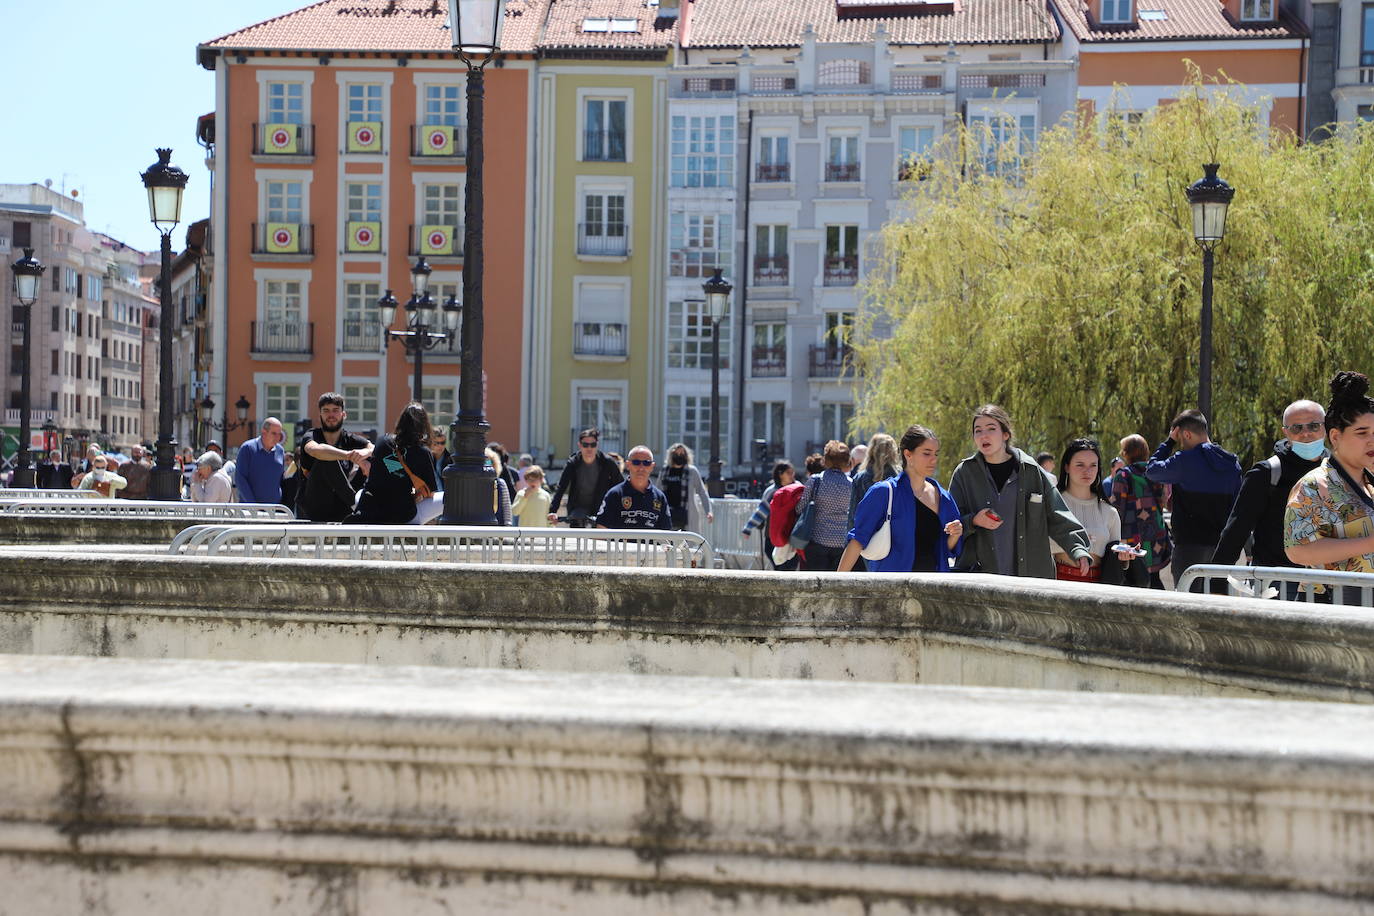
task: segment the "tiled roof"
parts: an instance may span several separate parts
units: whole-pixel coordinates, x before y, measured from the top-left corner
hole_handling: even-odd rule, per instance
[[[1082,42],[1125,42],[1218,39],[1277,39],[1301,37],[1307,33],[1300,23],[1281,10],[1277,22],[1258,26],[1236,22],[1227,14],[1219,0],[1137,0],[1137,22],[1122,26],[1104,26],[1089,22],[1086,4],[1080,0],[1052,0],[1068,28]]]
[[[677,19],[657,16],[657,6],[648,6],[641,0],[552,0],[543,35],[537,42],[539,49],[666,49],[676,41]],[[587,31],[584,26],[588,20],[619,20],[618,25],[634,20],[635,30],[603,30]]]
[[[687,21],[687,44],[691,47],[799,47],[805,25],[814,26],[818,43],[869,43],[879,22],[887,29],[890,43],[928,45],[1056,41],[1061,31],[1042,0],[958,0],[954,12],[863,18],[850,13],[840,20],[834,0],[696,0],[683,6]]]
[[[201,47],[203,64],[205,49],[263,50],[452,52],[450,32],[442,27],[447,22],[447,4],[438,0],[324,0],[204,43]],[[508,0],[505,24],[502,35],[503,52],[532,52],[550,0]]]

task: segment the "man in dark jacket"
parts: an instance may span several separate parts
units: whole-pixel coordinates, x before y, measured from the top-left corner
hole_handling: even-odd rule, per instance
[[[565,465],[550,505],[548,520],[552,523],[557,522],[557,513],[564,496],[568,497],[567,523],[572,527],[591,527],[607,491],[622,482],[624,478],[615,462],[599,450],[599,430],[595,428],[583,429],[578,438],[579,453],[570,457]]]
[[[373,445],[362,437],[345,430],[343,426],[346,414],[344,397],[334,392],[327,392],[318,399],[320,425],[309,432],[298,446],[297,463],[304,480],[297,493],[297,517],[318,522],[340,522],[353,512],[356,491],[365,483],[366,473],[364,467],[372,452]]]
[[[37,484],[40,489],[72,489],[73,472],[71,467],[62,460],[61,451],[54,449],[48,454],[48,460],[40,464],[37,470]]]
[[[1247,541],[1253,538],[1252,565],[1292,567],[1284,551],[1284,515],[1290,492],[1300,478],[1318,466],[1325,452],[1324,408],[1311,400],[1299,400],[1288,406],[1283,413],[1284,438],[1275,443],[1273,456],[1256,464],[1246,472],[1211,563],[1231,566],[1236,563]]]
[[[1153,453],[1146,468],[1146,477],[1153,482],[1172,486],[1171,509],[1174,546],[1171,569],[1176,583],[1190,566],[1211,562],[1240,484],[1241,470],[1236,456],[1211,442],[1207,418],[1199,411],[1190,409],[1182,412],[1172,422],[1168,437]],[[1194,590],[1202,591],[1200,580]]]

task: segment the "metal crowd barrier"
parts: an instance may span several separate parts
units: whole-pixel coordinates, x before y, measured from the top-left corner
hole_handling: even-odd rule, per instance
[[[754,531],[748,539],[743,536],[742,529],[758,505],[758,499],[723,498],[711,500],[711,509],[715,521],[707,523],[704,535],[718,555],[732,568],[755,569],[763,568],[760,544],[762,539],[767,539],[767,530]]]
[[[294,513],[284,505],[252,503],[196,503],[177,501],[102,499],[96,501],[60,499],[51,500],[28,498],[10,501],[0,500],[0,515],[88,517],[109,517],[116,518],[171,517],[217,519],[266,519],[282,521],[294,520]]]
[[[367,560],[633,567],[712,568],[716,563],[714,551],[702,536],[689,532],[595,529],[422,526],[374,526],[329,524],[257,525],[206,524],[188,527],[178,534],[167,549],[169,554],[193,556],[226,556],[291,559]]]
[[[1226,595],[1350,606],[1374,607],[1374,574],[1345,572],[1306,568],[1238,566],[1199,564],[1188,568],[1177,583],[1175,590],[1185,592],[1198,580],[1203,580],[1203,591],[1208,592],[1213,581],[1220,580],[1226,584]]]
[[[61,489],[0,488],[0,499],[14,500],[19,499],[47,500],[54,499],[78,499],[103,498],[100,493],[93,490]]]

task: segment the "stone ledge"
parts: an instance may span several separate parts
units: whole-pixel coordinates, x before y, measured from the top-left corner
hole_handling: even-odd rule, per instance
[[[0,515],[0,545],[50,545],[57,551],[81,549],[78,545],[120,544],[159,545],[166,546],[183,530],[194,525],[223,522],[219,519],[178,516],[116,517],[85,517],[66,515],[40,516]],[[281,519],[247,519],[232,519],[234,524],[283,524]]]
[[[982,900],[1012,909],[1135,908],[1174,912],[1360,911],[1357,896],[1374,893],[1374,749],[1366,709],[1343,705],[877,685],[339,666],[111,660],[0,656],[0,876],[11,870],[21,884],[77,866],[87,887],[117,879],[119,861],[174,864],[141,898],[173,899],[181,885],[231,885],[235,868],[390,870],[401,885],[412,870],[639,883],[647,893],[702,887],[725,894],[810,895],[811,909],[828,910],[834,895],[913,902]]]
[[[226,658],[840,679],[1201,694],[1221,693],[1362,702],[1374,702],[1374,618],[1362,611],[987,576],[794,574],[223,559],[132,556],[0,548],[8,586],[0,595],[0,652]]]

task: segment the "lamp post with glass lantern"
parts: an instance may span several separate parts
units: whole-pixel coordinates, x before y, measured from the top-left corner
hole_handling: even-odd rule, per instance
[[[488,424],[483,411],[483,344],[484,338],[483,259],[483,169],[484,159],[483,136],[484,69],[499,50],[507,0],[447,0],[453,48],[467,68],[467,137],[463,279],[463,308],[461,316],[461,362],[458,410],[451,427],[450,438],[453,460],[445,470],[443,523],[462,525],[496,525],[493,491],[495,473],[487,467],[485,452]]]
[[[20,407],[20,442],[11,483],[13,487],[32,488],[36,486],[36,474],[30,455],[31,421],[31,319],[32,307],[37,300],[40,283],[45,267],[33,256],[33,248],[23,248],[23,256],[11,265],[16,298],[22,312],[22,334]]]
[[[1217,176],[1219,166],[1216,162],[1203,165],[1205,175],[1186,189],[1186,195],[1192,211],[1194,239],[1203,251],[1203,275],[1202,279],[1200,328],[1201,332],[1198,401],[1198,408],[1213,425],[1212,400],[1213,251],[1224,237],[1228,207],[1235,193],[1235,189]]]
[[[198,412],[200,421],[204,427],[223,432],[228,432],[240,428],[252,426],[252,422],[249,418],[249,412],[251,408],[251,403],[243,394],[234,404],[237,419],[233,421],[228,420],[227,416],[221,421],[214,420],[216,403],[207,395],[198,405]]]
[[[172,355],[172,334],[173,320],[171,282],[171,234],[180,219],[182,195],[189,177],[184,171],[170,164],[171,149],[157,149],[158,160],[141,175],[149,199],[150,219],[161,235],[160,296],[160,338],[158,439],[155,446],[155,463],[150,475],[149,494],[150,499],[180,501],[182,476],[175,464],[176,441],[173,434]]]
[[[710,436],[710,447],[711,451],[707,489],[709,496],[714,499],[724,497],[724,483],[721,472],[722,464],[720,453],[720,356],[719,348],[720,334],[719,326],[727,311],[732,285],[723,279],[721,269],[716,267],[712,277],[702,285],[712,326],[711,403]]]
[[[423,353],[441,343],[451,340],[458,330],[462,309],[456,297],[451,295],[443,305],[443,330],[438,330],[436,304],[428,289],[431,269],[422,255],[412,269],[413,292],[406,304],[407,326],[404,330],[393,330],[389,327],[394,320],[398,304],[390,288],[377,302],[380,313],[382,327],[388,343],[392,340],[400,340],[406,352],[414,357],[414,371],[412,400],[421,402],[423,379]]]

